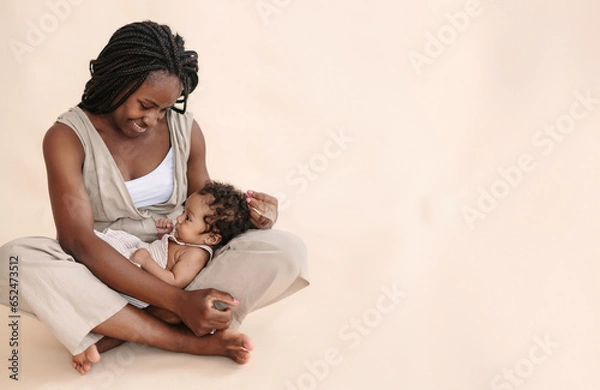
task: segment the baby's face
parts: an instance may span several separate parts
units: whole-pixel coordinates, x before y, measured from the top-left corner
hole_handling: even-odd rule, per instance
[[[187,200],[183,213],[176,218],[177,223],[174,229],[174,235],[178,240],[186,243],[195,244],[213,245],[220,241],[220,236],[207,232],[209,227],[204,220],[206,216],[212,215],[213,211],[209,207],[210,196],[204,195],[192,194]],[[218,239],[215,243],[216,235]]]

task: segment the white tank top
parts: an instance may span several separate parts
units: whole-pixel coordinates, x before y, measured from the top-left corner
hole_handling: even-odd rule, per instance
[[[166,203],[172,195],[174,188],[173,158],[174,159],[172,146],[162,162],[151,172],[141,177],[125,182],[127,188],[136,208],[142,208],[148,206]]]

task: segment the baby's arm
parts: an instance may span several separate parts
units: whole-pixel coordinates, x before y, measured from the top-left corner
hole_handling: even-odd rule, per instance
[[[162,269],[157,263],[152,260],[148,251],[143,248],[135,252],[131,259],[132,261],[136,262],[135,258],[142,250],[148,254],[147,258],[143,252],[138,256],[146,258],[141,260],[142,269],[171,285],[176,287],[183,288],[189,284],[205,265],[209,256],[207,252],[199,248],[190,247],[182,250],[177,258],[172,270]]]
[[[158,238],[161,239],[166,234],[168,234],[172,232],[173,228],[174,228],[173,223],[170,219],[166,218],[161,218],[155,222],[155,225],[157,230]]]

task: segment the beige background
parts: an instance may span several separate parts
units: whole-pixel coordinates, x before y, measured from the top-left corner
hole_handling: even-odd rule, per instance
[[[308,244],[312,286],[291,298],[251,315],[241,329],[254,339],[256,348],[249,366],[239,367],[225,359],[176,355],[130,344],[110,353],[84,378],[71,369],[69,355],[40,322],[30,318],[21,318],[19,383],[8,380],[9,371],[1,366],[1,388],[90,389],[168,388],[237,389],[599,389],[599,257],[600,135],[600,95],[599,4],[592,0],[500,0],[369,1],[365,0],[97,1],[1,1],[1,71],[3,127],[0,134],[3,219],[0,242],[24,235],[54,235],[40,144],[45,131],[60,113],[77,104],[88,76],[88,61],[97,55],[115,29],[131,21],[150,19],[171,25],[200,56],[201,83],[189,106],[206,134],[210,175],[242,186],[277,194],[284,200],[278,227],[300,234]],[[478,208],[479,190],[497,193],[496,205],[470,224],[464,214],[465,207]],[[0,360],[7,364],[9,328],[0,326]],[[501,172],[519,169],[523,176],[503,186]],[[539,131],[558,122],[568,134],[545,135]],[[381,291],[395,289],[403,292],[393,304]],[[332,145],[332,132],[345,134],[346,143]],[[592,96],[587,108],[578,103],[575,93]],[[303,164],[310,168],[308,180],[299,170]],[[2,322],[8,321],[8,309],[1,308]],[[34,36],[40,22],[47,31]]]

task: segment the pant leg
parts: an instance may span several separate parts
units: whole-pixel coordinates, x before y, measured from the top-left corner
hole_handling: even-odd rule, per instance
[[[240,304],[232,309],[234,316],[233,327],[239,326],[247,314],[258,309],[276,302],[309,285],[306,247],[298,237],[288,232],[277,230],[251,230],[246,233],[233,239],[216,253],[215,257],[185,289],[215,288],[229,293],[239,300]]]
[[[13,263],[18,262],[18,276],[19,312],[24,311],[37,316],[72,354],[80,353],[102,336],[89,332],[95,327],[105,321],[124,307],[127,301],[116,292],[97,279],[85,266],[74,261],[72,257],[64,252],[57,241],[46,237],[27,237],[12,241],[0,247],[0,303],[9,306],[10,281],[9,272],[9,265],[11,257]]]

